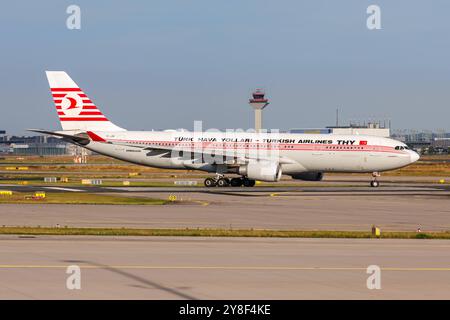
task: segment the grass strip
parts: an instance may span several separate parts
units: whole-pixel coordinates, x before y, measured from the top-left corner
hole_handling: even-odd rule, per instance
[[[162,205],[168,203],[169,201],[161,199],[145,198],[121,196],[97,194],[78,192],[69,192],[47,193],[45,198],[41,199],[33,198],[34,193],[24,193],[14,192],[12,196],[0,196],[0,204],[75,204],[122,205]]]
[[[168,236],[211,237],[253,237],[257,238],[261,237],[292,238],[341,238],[362,239],[377,238],[370,233],[372,232],[358,231],[313,231],[291,230],[279,230],[225,229],[147,229],[121,228],[84,228],[62,227],[24,227],[4,226],[0,228],[0,234],[29,235],[75,235],[108,236]],[[442,232],[389,232],[383,232],[381,238],[388,239],[446,239],[450,240],[450,231]]]

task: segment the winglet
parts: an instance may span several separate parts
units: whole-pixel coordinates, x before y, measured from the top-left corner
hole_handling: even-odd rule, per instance
[[[89,137],[92,141],[99,142],[105,142],[107,141],[93,132],[91,131],[87,131],[87,133]]]

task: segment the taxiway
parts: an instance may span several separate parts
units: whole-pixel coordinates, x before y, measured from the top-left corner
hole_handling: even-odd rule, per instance
[[[14,236],[0,236],[0,299],[316,299],[450,299],[450,243],[446,241],[355,239],[202,238],[140,237],[75,237],[41,236],[33,238]],[[81,267],[81,290],[68,290],[66,286],[67,277],[66,270],[71,264]],[[371,264],[381,267],[381,289],[368,289],[366,284],[368,276],[367,269]]]

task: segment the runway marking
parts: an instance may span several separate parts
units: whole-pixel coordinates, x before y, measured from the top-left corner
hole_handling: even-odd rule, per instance
[[[200,200],[188,200],[188,202],[191,202],[199,204],[203,206],[208,206],[210,203],[206,201]],[[183,202],[182,200],[181,202]]]
[[[79,264],[80,268],[85,269],[108,269],[106,268],[121,269],[156,270],[160,269],[169,270],[251,270],[256,271],[260,270],[267,271],[366,271],[367,267],[299,267],[277,266],[161,266],[139,265],[106,265],[102,266],[94,265],[87,265]],[[434,267],[430,268],[420,267],[382,267],[381,271],[450,271],[450,267]],[[67,268],[68,265],[0,265],[0,269],[56,269]]]
[[[272,197],[283,197],[292,195],[298,195],[305,196],[302,194],[296,194],[299,193],[303,192],[302,190],[298,190],[297,192],[296,190],[294,194],[292,193],[294,192],[285,191],[287,192],[282,192],[270,193],[269,196]]]
[[[59,187],[42,187],[46,189],[57,190],[63,191],[78,192],[83,192],[86,190],[75,189]]]

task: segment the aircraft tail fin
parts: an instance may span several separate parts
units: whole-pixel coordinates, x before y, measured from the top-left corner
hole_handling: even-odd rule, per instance
[[[63,130],[82,131],[94,130],[99,131],[127,131],[117,126],[108,120],[107,118],[69,76],[65,71],[46,71],[47,78],[50,86],[51,92]]]

